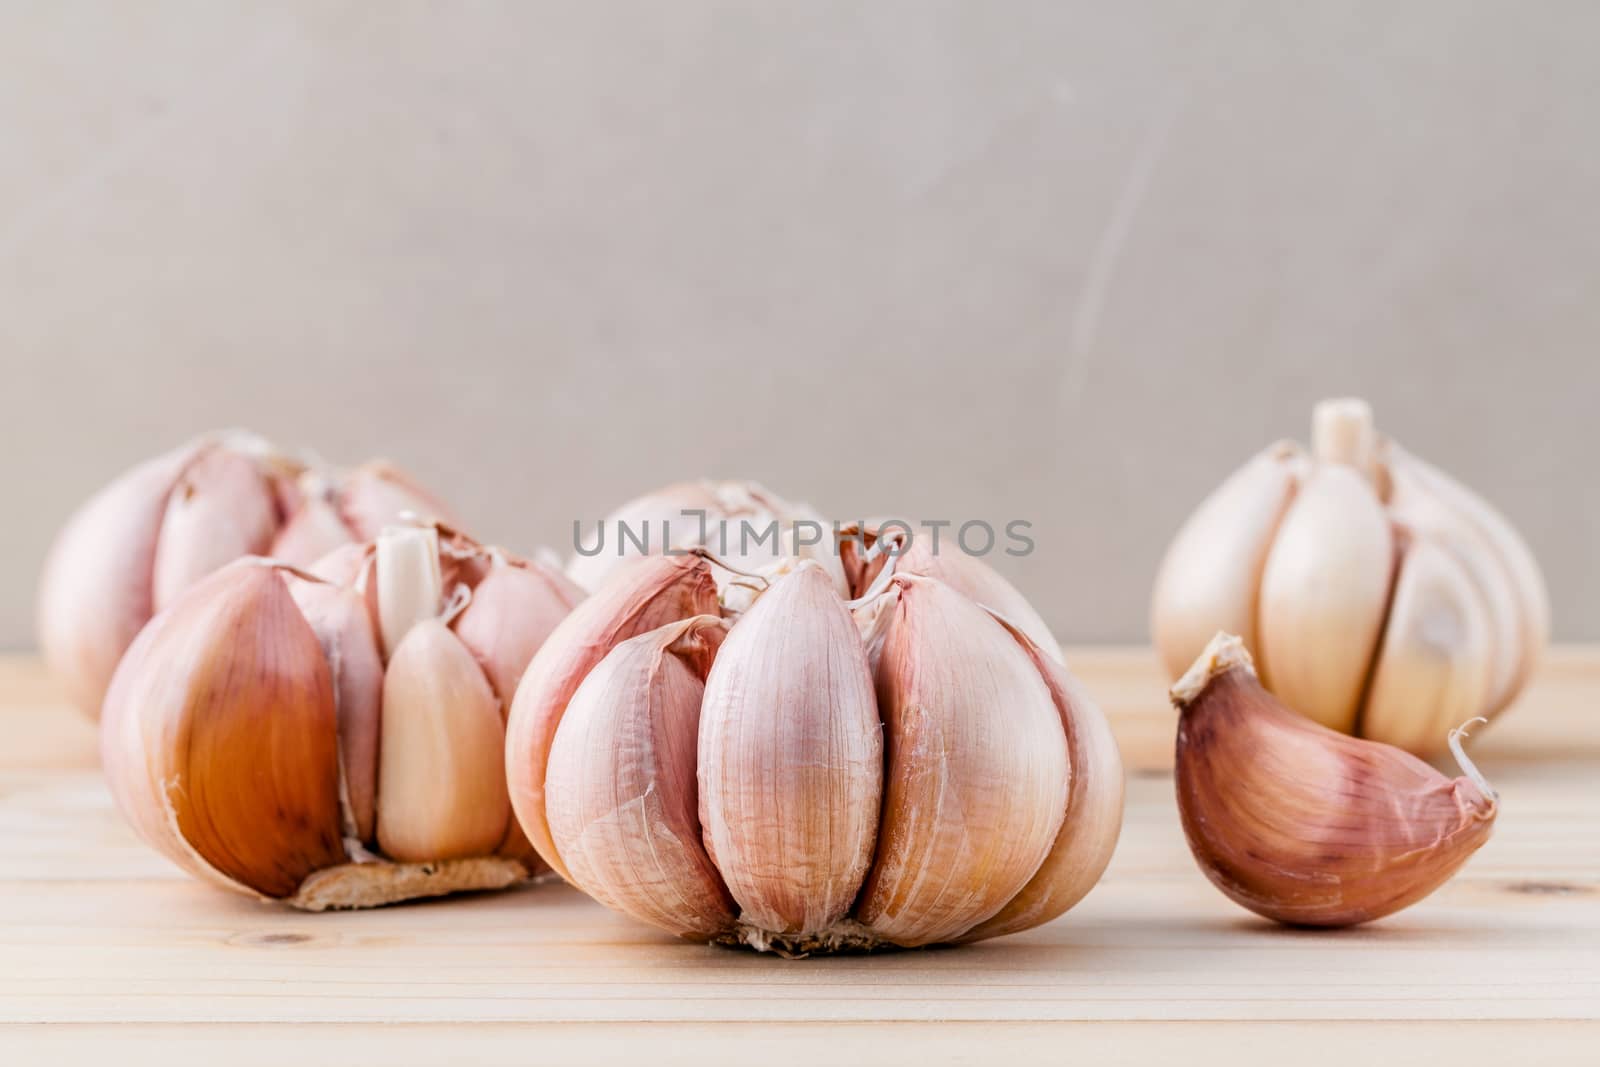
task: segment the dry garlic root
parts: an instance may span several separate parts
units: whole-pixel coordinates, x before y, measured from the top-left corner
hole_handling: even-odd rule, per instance
[[[345,543],[369,539],[405,511],[447,519],[444,507],[403,473],[383,463],[370,463],[333,477],[317,471],[250,434],[206,436],[131,469],[87,501],[57,536],[42,576],[38,614],[39,641],[48,666],[80,709],[96,718],[116,664],[143,625],[199,579],[242,555],[268,555],[303,567]]]
[[[1482,499],[1375,431],[1369,406],[1358,400],[1333,400],[1316,406],[1311,455],[1292,442],[1280,442],[1252,459],[1203,502],[1170,545],[1155,585],[1152,610],[1153,638],[1170,676],[1176,678],[1219,630],[1238,634],[1260,665],[1264,683],[1285,705],[1333,729],[1427,754],[1441,750],[1450,728],[1473,717],[1491,717],[1508,705],[1527,682],[1548,639],[1549,605],[1539,568],[1527,546],[1505,519]]]
[[[1171,692],[1180,713],[1175,767],[1178,804],[1188,844],[1206,876],[1226,895],[1250,911],[1290,925],[1347,926],[1378,918],[1418,902],[1448,880],[1489,837],[1498,806],[1496,793],[1459,748],[1460,729],[1449,732],[1449,745],[1467,775],[1451,780],[1402,749],[1337,733],[1288,710],[1260,685],[1249,654],[1238,637],[1218,633]]]
[[[111,682],[101,723],[102,759],[115,801],[143,838],[192,874],[230,889],[312,910],[368,906],[464,890],[503,887],[534,874],[537,857],[511,818],[504,777],[504,711],[530,657],[582,595],[560,572],[509,557],[434,524],[384,528],[373,545],[349,545],[316,564],[314,573],[252,556],[227,564],[176,598],[134,640]]]
[[[1123,782],[1120,760],[1105,719],[1056,658],[1019,629],[944,582],[912,571],[880,571],[860,601],[847,603],[820,562],[789,561],[741,615],[719,599],[715,565],[701,554],[631,560],[567,618],[535,656],[517,692],[508,726],[507,767],[514,812],[543,859],[600,902],[684,938],[794,954],[969,941],[1020,931],[1058,917],[1086,894],[1103,873],[1120,830]],[[992,573],[982,584],[1022,598]]]

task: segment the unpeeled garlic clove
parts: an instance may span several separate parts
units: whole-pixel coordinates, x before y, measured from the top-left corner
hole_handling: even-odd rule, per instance
[[[472,588],[471,600],[450,627],[479,662],[506,712],[528,663],[558,625],[584,597],[584,593],[562,573],[533,561],[512,561],[497,553],[489,562],[484,575]]]
[[[1027,653],[993,617],[940,581],[897,575],[898,601],[884,640],[876,681],[885,734],[886,764],[879,849],[857,908],[857,920],[880,936],[899,945],[916,946],[954,939],[991,917],[1022,891],[1046,858],[1062,825],[1068,796],[1068,753],[1060,717],[1050,692]]]
[[[1490,697],[1493,634],[1487,610],[1466,569],[1450,553],[1426,541],[1412,538],[1402,557],[1384,633],[1360,721],[1360,736],[1418,752],[1434,750],[1452,727],[1477,716]]]
[[[1260,593],[1258,645],[1266,677],[1285,703],[1321,724],[1349,733],[1356,727],[1365,681],[1383,626],[1395,556],[1393,532],[1372,487],[1353,467],[1330,463],[1316,470],[1299,490],[1282,521],[1263,568]]]
[[[546,780],[548,820],[553,841],[574,884],[604,904],[683,937],[710,940],[733,928],[735,904],[703,845],[698,810],[696,756],[705,672],[723,633],[722,621],[708,615],[654,629],[617,645],[583,681],[569,703],[551,748]]]
[[[113,797],[145,840],[195,875],[272,898],[291,895],[311,872],[343,862],[335,700],[332,679],[316,638],[276,572],[245,560],[217,572],[143,630],[119,666],[105,701],[101,754]]]
[[[314,489],[299,494],[293,508],[273,541],[270,552],[272,557],[299,566],[308,566],[353,542],[352,533],[341,518],[335,505],[329,498],[331,491]]]
[[[400,517],[410,515],[423,522],[455,523],[450,511],[442,502],[407,473],[385,461],[370,461],[348,472],[344,477],[337,493],[340,516],[358,540],[373,540]]]
[[[1382,917],[1418,901],[1442,885],[1488,837],[1498,807],[1494,792],[1452,743],[1469,776],[1451,780],[1399,748],[1338,734],[1286,709],[1258,683],[1248,651],[1237,637],[1219,633],[1171,693],[1181,715],[1177,736],[1176,789],[1185,834],[1202,871],[1226,895],[1249,910],[1287,924],[1342,927]]]
[[[630,562],[560,623],[528,665],[517,688],[507,721],[506,778],[517,821],[538,853],[558,873],[571,880],[552,839],[546,815],[545,779],[550,749],[566,707],[582,681],[618,643],[661,626],[695,616],[719,613],[716,585],[707,562],[699,556],[652,556]]]
[[[1499,646],[1505,650],[1498,662],[1491,697],[1481,713],[1490,717],[1506,707],[1530,679],[1549,640],[1550,610],[1548,595],[1538,564],[1526,542],[1504,516],[1478,495],[1426,462],[1388,441],[1386,453],[1395,484],[1397,507],[1405,503],[1427,512],[1434,528],[1443,530],[1489,600]]]
[[[365,599],[349,587],[321,582],[298,581],[291,585],[290,593],[318,639],[332,676],[338,725],[339,756],[344,786],[344,799],[350,810],[346,834],[361,842],[372,842],[375,836],[379,738],[384,672],[377,635]]]
[[[212,448],[199,455],[186,469],[170,497],[153,566],[153,604],[158,611],[199,578],[241,556],[266,552],[277,528],[276,499],[272,484],[254,460],[226,449]]]
[[[421,862],[487,855],[495,851],[502,839],[510,809],[501,768],[505,741],[498,701],[473,656],[439,619],[426,619],[413,624],[391,654],[384,680],[378,784],[377,840],[385,855],[403,861]]]
[[[119,660],[153,612],[152,573],[168,498],[183,472],[203,445],[196,442],[141,464],[91,497],[68,522],[54,542],[42,571],[38,604],[39,644],[51,674],[60,680],[74,705],[98,718],[106,689]]]
[[[962,941],[975,941],[1029,929],[1055,919],[1077,904],[1101,879],[1113,855],[1122,827],[1124,803],[1124,774],[1119,750],[1106,718],[1084,688],[1057,659],[1033,642],[1019,626],[997,616],[1028,656],[1051,693],[1066,736],[1070,777],[1065,816],[1049,853],[1031,879],[998,913],[961,935]]]
[[[1248,647],[1259,648],[1256,623],[1262,571],[1274,539],[1296,489],[1296,469],[1304,463],[1304,454],[1294,442],[1278,442],[1251,459],[1205,499],[1175,536],[1160,565],[1152,601],[1152,636],[1171,678],[1181,674],[1218,628],[1241,634]]]
[[[699,733],[699,807],[706,848],[741,911],[741,922],[769,933],[803,936],[825,931],[848,913],[871,863],[883,777],[882,743],[866,656],[850,615],[823,568],[806,563],[761,595],[725,640],[706,681]]]

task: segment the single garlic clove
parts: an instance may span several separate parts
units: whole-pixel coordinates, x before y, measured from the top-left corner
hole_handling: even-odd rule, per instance
[[[1301,487],[1283,519],[1265,564],[1261,580],[1258,645],[1266,678],[1283,703],[1322,724],[1349,733],[1355,729],[1364,685],[1380,634],[1388,601],[1395,554],[1394,538],[1388,519],[1368,480],[1351,466],[1324,462]]]
[[[438,531],[434,526],[386,526],[375,542],[374,572],[375,588],[369,587],[369,593],[375,593],[376,612],[385,655],[391,657],[415,623],[436,618],[442,607],[443,583],[440,560]]]
[[[41,649],[50,671],[65,686],[70,700],[83,711],[98,718],[106,689],[121,657],[154,611],[150,577],[169,496],[184,470],[206,444],[195,442],[135,467],[84,502],[58,535],[43,568],[38,599],[38,629]]]
[[[271,897],[290,897],[310,873],[345,860],[340,830],[335,699],[331,676],[316,638],[276,571],[243,559],[206,578],[144,629],[119,667],[106,699],[101,753],[111,791],[122,811],[146,841],[192,873],[227,886]]]
[[[272,482],[253,459],[220,446],[206,451],[187,467],[170,497],[153,563],[152,581],[154,609],[158,610],[171,603],[195,581],[240,556],[267,552],[278,526],[275,494]]]
[[[502,840],[510,810],[501,765],[505,734],[496,697],[471,653],[438,618],[415,622],[392,653],[384,679],[377,808],[377,837],[381,850],[392,859],[417,862],[484,856],[493,853]]]
[[[706,681],[699,736],[700,818],[707,850],[741,911],[741,922],[765,933],[807,935],[826,929],[848,913],[871,863],[882,784],[882,739],[865,652],[850,615],[823,567],[807,562],[779,580],[755,602],[725,640]]]
[[[317,638],[332,674],[338,723],[339,753],[350,823],[345,834],[361,842],[372,842],[375,835],[379,740],[384,672],[378,639],[365,599],[351,588],[318,582],[294,581],[289,590]]]
[[[1104,715],[1087,692],[1061,662],[1034,643],[1020,627],[1000,617],[1000,621],[1023,648],[1047,685],[1062,722],[1068,745],[1070,775],[1066,814],[1048,855],[1027,884],[1000,911],[961,936],[962,941],[973,941],[1023,931],[1053,920],[1072,908],[1098,883],[1114,853],[1122,825],[1124,802],[1124,774],[1119,749]]]
[[[273,541],[270,552],[273,557],[300,566],[308,566],[353,541],[352,537],[334,505],[323,493],[309,492],[302,495]]]
[[[618,645],[589,673],[570,701],[551,748],[547,776],[549,826],[555,845],[575,885],[602,903],[684,937],[708,940],[733,928],[735,905],[701,842],[696,774],[697,737],[704,684],[702,671],[722,633],[722,621],[706,615],[655,629]]]
[[[1360,736],[1421,753],[1443,748],[1449,729],[1482,713],[1490,691],[1492,638],[1487,609],[1466,570],[1450,553],[1424,539],[1412,539],[1401,560],[1385,631],[1360,721]]]
[[[884,939],[908,947],[953,940],[990,918],[1023,890],[1045,860],[1061,827],[1068,799],[1069,755],[1060,715],[1038,668],[1014,638],[991,615],[943,583],[922,577],[896,576],[899,598],[885,638],[875,680],[886,742],[886,767],[879,849],[857,908],[857,920]],[[726,874],[720,846],[713,853]],[[736,627],[728,646],[741,636]]]
[[[545,810],[545,780],[550,748],[569,701],[585,677],[618,643],[668,623],[718,612],[717,593],[708,562],[698,556],[653,556],[631,562],[568,615],[553,631],[530,662],[516,691],[507,720],[506,777],[518,823],[545,862],[569,880],[551,836]]]
[[[1284,923],[1341,927],[1382,917],[1418,901],[1443,884],[1489,836],[1497,805],[1494,793],[1453,745],[1470,776],[1451,780],[1401,749],[1336,733],[1288,710],[1259,684],[1248,652],[1237,637],[1220,633],[1171,692],[1181,715],[1177,736],[1176,789],[1185,834],[1203,873],[1226,895],[1249,910]]]
[[[385,461],[372,461],[355,468],[343,480],[338,492],[338,510],[345,524],[359,541],[375,540],[385,528],[407,513],[424,522],[432,521],[455,522],[449,510],[442,502],[405,472]]]
[[[1414,498],[1426,494],[1455,517],[1456,527],[1482,548],[1472,558],[1491,557],[1499,563],[1499,569],[1479,563],[1472,569],[1485,589],[1508,584],[1519,608],[1511,614],[1500,611],[1496,595],[1489,593],[1496,620],[1516,619],[1516,626],[1510,631],[1501,630],[1501,639],[1516,646],[1513,671],[1498,673],[1489,702],[1482,714],[1493,716],[1511,702],[1533,674],[1548,642],[1550,629],[1550,605],[1542,573],[1527,543],[1505,517],[1478,495],[1438,469],[1389,442],[1388,453],[1398,499],[1408,491]]]
[[[1248,647],[1259,648],[1255,616],[1263,568],[1276,533],[1296,490],[1296,469],[1305,459],[1297,444],[1284,440],[1256,455],[1206,498],[1178,532],[1162,560],[1154,588],[1151,620],[1154,643],[1171,678],[1179,675],[1196,656],[1219,626],[1242,635]]]
[[[450,627],[480,663],[504,710],[508,710],[524,671],[533,656],[557,626],[583,598],[583,592],[563,574],[534,562],[510,561],[501,556],[491,561],[486,574],[473,588],[471,600]]]

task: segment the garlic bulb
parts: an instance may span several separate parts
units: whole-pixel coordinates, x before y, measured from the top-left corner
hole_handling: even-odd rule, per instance
[[[1260,665],[1264,684],[1287,706],[1330,728],[1430,755],[1443,748],[1450,727],[1473,717],[1492,717],[1508,705],[1530,678],[1549,635],[1549,606],[1540,570],[1527,546],[1506,520],[1480,498],[1376,432],[1368,405],[1354,399],[1324,401],[1315,408],[1311,454],[1292,442],[1279,442],[1249,461],[1201,504],[1169,546],[1155,585],[1152,609],[1153,638],[1170,676],[1176,678],[1219,630],[1237,634]]]
[[[1419,901],[1448,880],[1489,837],[1498,806],[1496,794],[1459,748],[1460,730],[1451,730],[1449,744],[1467,775],[1451,780],[1400,748],[1338,734],[1288,710],[1260,686],[1249,654],[1238,636],[1218,634],[1171,692],[1181,715],[1177,738],[1176,785],[1182,823],[1192,851],[1205,874],[1224,894],[1253,912],[1287,924],[1342,927],[1379,918]]]
[[[299,565],[308,565],[341,544],[370,539],[403,511],[448,519],[441,504],[403,473],[384,463],[368,463],[332,479],[247,433],[206,436],[132,468],[83,504],[58,535],[43,570],[38,605],[38,638],[48,666],[80,709],[97,718],[111,675],[126,648],[151,616],[172,603],[197,580],[242,555],[264,554]]]
[[[1027,929],[1061,915],[1087,893],[1105,870],[1120,829],[1123,781],[1120,759],[1104,718],[1056,658],[1020,629],[938,579],[885,572],[854,606],[843,601],[826,569],[812,560],[781,570],[741,615],[719,602],[709,552],[632,560],[567,617],[533,659],[514,700],[508,728],[507,770],[514,813],[538,851],[555,870],[603,903],[681,937],[794,954],[977,940]]]
[[[144,839],[192,874],[225,887],[309,910],[368,906],[471,889],[499,888],[533,875],[538,859],[511,819],[503,772],[506,706],[531,655],[582,595],[560,572],[507,556],[443,527],[430,524],[384,528],[372,545],[342,548],[316,566],[350,581],[340,585],[280,562],[250,556],[225,565],[180,595],[140,632],[114,674],[101,722],[102,760],[117,804]]]
[[[846,578],[834,548],[835,528],[806,505],[789,502],[755,482],[707,481],[676,483],[628,501],[605,518],[591,541],[581,539],[567,574],[586,590],[595,591],[621,563],[636,556],[705,546],[734,569],[719,569],[715,577],[725,599],[742,608],[754,597],[747,581],[751,573],[772,575],[798,559],[811,559],[822,565],[841,594],[847,591]]]

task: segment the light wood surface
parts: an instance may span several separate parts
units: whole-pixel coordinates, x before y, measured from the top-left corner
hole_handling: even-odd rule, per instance
[[[121,823],[96,773],[94,730],[65,708],[34,661],[0,660],[0,1065],[110,1058],[125,1063],[590,1062],[929,1063],[1055,1060],[1095,1064],[1202,1058],[1249,1063],[1600,1062],[1600,649],[1558,649],[1527,699],[1475,742],[1481,764],[1503,793],[1496,835],[1455,881],[1417,907],[1367,928],[1331,933],[1280,929],[1239,910],[1209,886],[1191,862],[1177,824],[1169,772],[1172,719],[1152,657],[1140,650],[1078,650],[1070,660],[1110,713],[1130,767],[1126,829],[1108,876],[1077,910],[1038,931],[958,949],[795,962],[678,942],[604,910],[561,885],[361,913],[307,915],[234,897],[192,882],[137,842]]]

